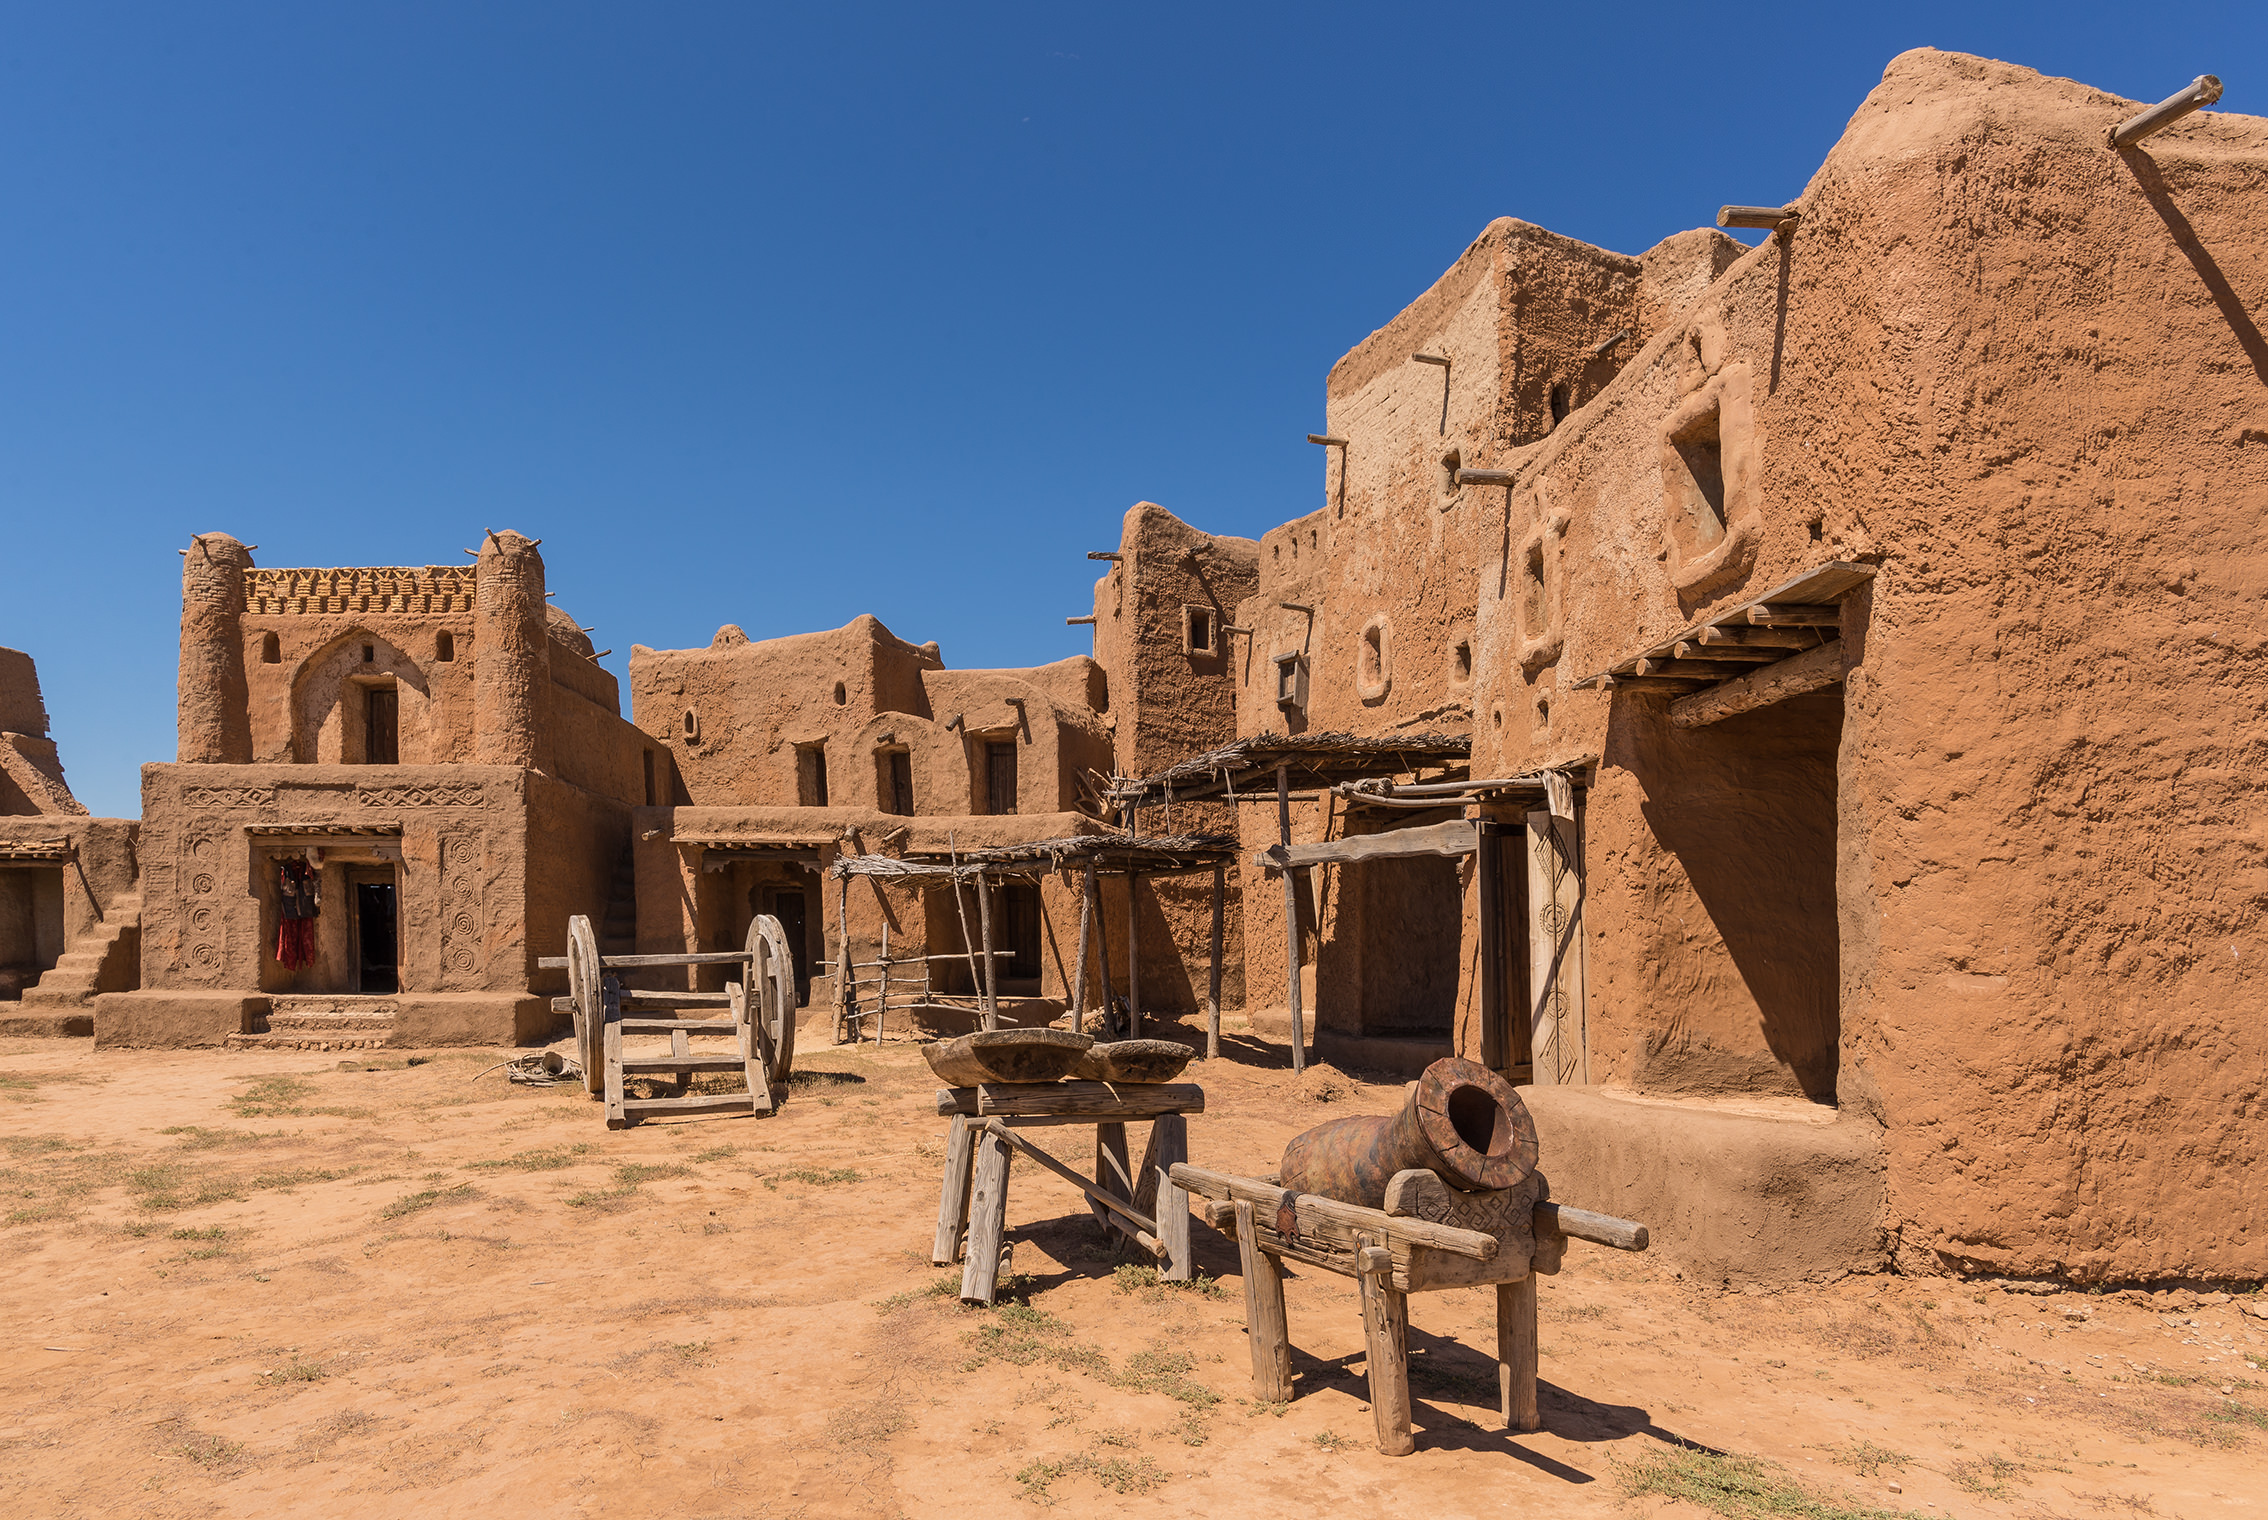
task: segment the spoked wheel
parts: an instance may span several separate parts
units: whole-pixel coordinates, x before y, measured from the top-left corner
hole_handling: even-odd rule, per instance
[[[793,959],[784,927],[774,915],[758,915],[750,925],[746,948],[752,959],[748,970],[751,1013],[761,1033],[769,1077],[775,1085],[784,1085],[791,1073],[795,1039],[796,983]]]
[[[570,917],[567,956],[576,1041],[576,1057],[582,1067],[587,1090],[594,1099],[604,1097],[603,1048],[602,967],[589,917],[580,914]]]

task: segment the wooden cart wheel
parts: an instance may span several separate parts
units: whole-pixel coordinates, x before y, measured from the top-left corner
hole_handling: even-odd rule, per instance
[[[574,1015],[577,1058],[583,1069],[587,1091],[595,1098],[603,1097],[604,1083],[602,1045],[603,1028],[601,963],[589,917],[575,914],[569,921],[568,968]]]
[[[756,1005],[756,1018],[764,1033],[770,1079],[776,1084],[785,1084],[792,1069],[795,1036],[796,996],[794,962],[785,931],[779,920],[771,915],[758,915],[751,923],[746,946],[753,959],[749,969],[751,1002]]]

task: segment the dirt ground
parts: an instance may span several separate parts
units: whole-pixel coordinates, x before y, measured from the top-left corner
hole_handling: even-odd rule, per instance
[[[1942,1279],[1856,1278],[1802,1292],[1740,1293],[1683,1281],[1668,1261],[1576,1244],[1542,1291],[1543,1432],[1511,1439],[1495,1419],[1491,1291],[1462,1289],[1413,1299],[1411,1341],[1418,1452],[1389,1460],[1372,1446],[1353,1286],[1312,1271],[1287,1283],[1298,1381],[1286,1407],[1251,1401],[1234,1245],[1194,1227],[1209,1288],[1165,1289],[1104,1242],[1076,1191],[1023,1162],[1009,1194],[1017,1294],[994,1311],[961,1307],[953,1275],[928,1264],[942,1147],[932,1079],[914,1047],[807,1051],[785,1110],[770,1119],[687,1119],[612,1133],[580,1089],[512,1087],[487,1051],[350,1059],[318,1053],[95,1052],[88,1041],[0,1040],[0,1325],[0,1511],[13,1516],[275,1514],[834,1516],[1193,1513],[1247,1516],[1655,1513],[1807,1516],[2246,1516],[2268,1502],[2268,1303],[2164,1293],[2037,1295]],[[1389,1109],[1400,1094],[1318,1067],[1298,1087],[1280,1064],[1235,1041],[1237,1054],[1191,1070],[1210,1098],[1190,1137],[1199,1164],[1267,1172],[1292,1134],[1329,1116]],[[1074,1130],[1046,1142],[1080,1164]]]

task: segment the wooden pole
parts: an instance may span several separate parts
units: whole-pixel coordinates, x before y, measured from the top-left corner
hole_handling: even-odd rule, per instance
[[[1096,1124],[1095,1180],[1098,1185],[1131,1203],[1137,1190],[1134,1184],[1124,1121],[1104,1121]],[[1112,1226],[1109,1214],[1099,1203],[1089,1203],[1096,1221],[1106,1227]]]
[[[1114,994],[1107,942],[1107,925],[1102,923],[1103,907],[1101,901],[1099,880],[1090,857],[1090,870],[1088,878],[1088,894],[1095,924],[1095,942],[1098,955],[1101,997],[1098,1029],[1106,1040],[1110,1034]]]
[[[1140,1038],[1141,1018],[1139,1004],[1138,892],[1143,877],[1129,869],[1127,876],[1128,908],[1127,922],[1128,930],[1127,960],[1128,964],[1127,1039]]]
[[[1531,1433],[1541,1428],[1537,1389],[1538,1358],[1537,1279],[1533,1271],[1519,1280],[1496,1285],[1500,1410],[1509,1431]]]
[[[1162,1114],[1153,1120],[1149,1149],[1152,1169],[1143,1182],[1155,1189],[1154,1217],[1157,1235],[1168,1257],[1163,1276],[1168,1281],[1189,1282],[1195,1276],[1190,1234],[1191,1213],[1188,1193],[1171,1180],[1171,1167],[1188,1160],[1187,1122],[1180,1113]]]
[[[932,1265],[946,1266],[958,1259],[962,1232],[968,1221],[974,1141],[979,1121],[963,1115],[955,1115],[952,1121],[946,1151],[937,1230],[933,1246]]]
[[[883,1043],[886,1027],[891,961],[889,950],[889,924],[886,918],[882,927],[880,945],[881,976],[878,986],[878,1010],[877,1043],[878,1047]]]
[[[1366,1343],[1367,1370],[1377,1444],[1382,1455],[1397,1456],[1410,1454],[1416,1447],[1411,1434],[1406,1341],[1406,1295],[1391,1287],[1392,1257],[1381,1237],[1359,1234],[1357,1255]]]
[[[1232,1203],[1244,1285],[1248,1335],[1255,1398],[1261,1402],[1284,1403],[1291,1399],[1288,1329],[1280,1262],[1258,1248],[1254,1204],[1240,1199]]]
[[[1220,1003],[1224,950],[1224,920],[1225,866],[1216,863],[1212,875],[1210,956],[1208,1003],[1207,1059],[1218,1058],[1220,1051]]]
[[[960,1296],[963,1301],[989,1305],[995,1301],[1005,1223],[1005,1206],[1012,1148],[1005,1140],[986,1131],[977,1135],[967,1250]]]
[[[1506,1037],[1509,1007],[1505,980],[1504,907],[1501,894],[1502,842],[1495,823],[1484,819],[1477,823],[1476,854],[1479,974],[1476,995],[1478,1018],[1478,1049],[1455,1052],[1493,1070],[1503,1070],[1513,1064]]]
[[[838,1017],[836,1043],[841,1043],[846,1036],[851,1020],[852,993],[851,940],[848,918],[849,878],[847,874],[840,879],[838,902],[838,947],[836,963]]]
[[[980,869],[976,881],[983,955],[983,1027],[988,1031],[998,1029],[998,1017],[991,903],[991,883],[987,873]]]
[[[1075,986],[1072,991],[1073,1033],[1083,1033],[1090,944],[1093,931],[1094,903],[1096,888],[1096,861],[1091,854],[1087,859],[1081,892],[1079,937],[1076,964]]]
[[[1304,1072],[1305,1060],[1300,979],[1300,932],[1295,872],[1288,868],[1280,872],[1283,884],[1287,964],[1287,1008],[1289,1019],[1293,1069],[1296,1074]],[[1276,771],[1280,845],[1288,852],[1291,843],[1288,766],[1279,764]]]

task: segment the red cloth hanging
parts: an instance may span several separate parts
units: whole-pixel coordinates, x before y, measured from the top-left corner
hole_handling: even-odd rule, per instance
[[[316,958],[316,918],[284,918],[279,921],[275,957],[279,965],[288,970],[296,970],[313,963]]]

